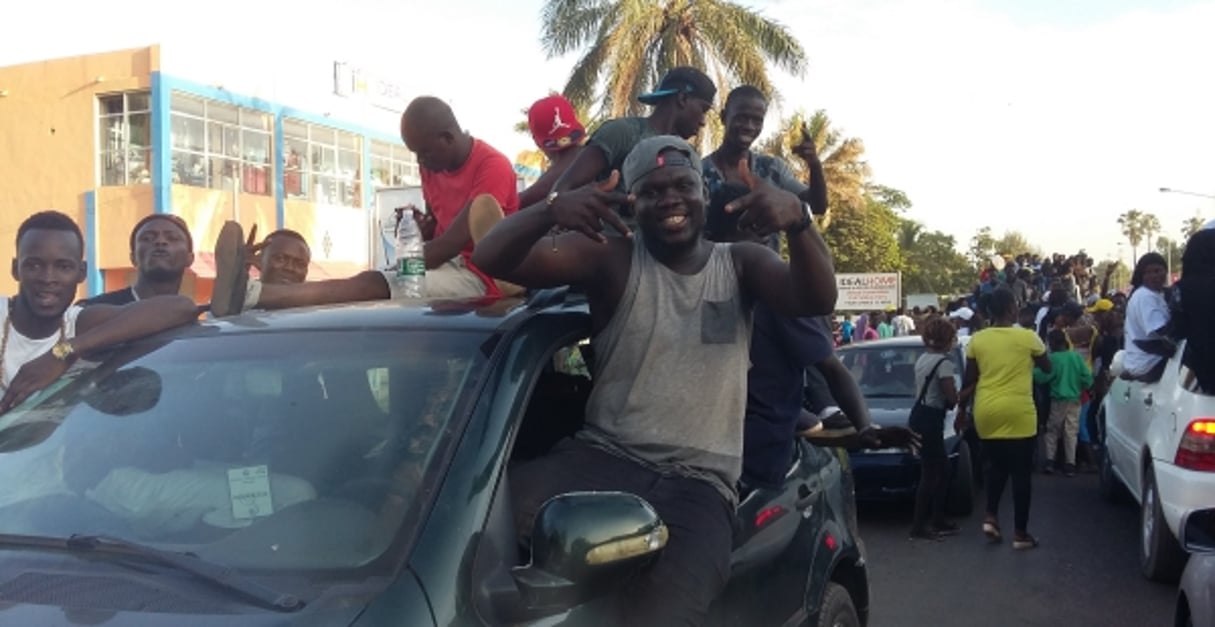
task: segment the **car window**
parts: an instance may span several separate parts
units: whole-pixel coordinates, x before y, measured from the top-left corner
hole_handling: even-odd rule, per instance
[[[0,493],[0,532],[43,535],[104,534],[179,550],[236,567],[273,570],[357,568],[381,555],[406,520],[418,516],[414,496],[435,471],[435,459],[446,429],[483,364],[479,335],[465,332],[349,331],[253,334],[182,339],[157,345],[136,345],[97,364],[75,370],[50,389],[0,419],[0,474],[11,488]]]
[[[857,347],[839,351],[839,357],[857,383],[863,395],[868,398],[887,398],[914,397],[918,392],[914,368],[916,362],[925,349],[922,345],[908,345],[906,346],[879,346]]]

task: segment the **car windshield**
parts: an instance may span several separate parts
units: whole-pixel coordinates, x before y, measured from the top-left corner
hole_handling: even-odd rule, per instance
[[[914,367],[917,360],[925,351],[925,347],[921,344],[898,346],[866,346],[860,345],[839,351],[838,355],[858,385],[863,395],[868,398],[914,398],[918,393]]]
[[[47,390],[0,419],[0,473],[7,487],[0,494],[0,534],[50,535],[101,534],[180,551],[237,568],[276,571],[346,569],[364,566],[385,552],[404,525],[418,517],[418,491],[434,478],[437,453],[446,443],[444,435],[484,362],[478,333],[344,330],[201,335],[132,345],[95,363],[75,368]]]

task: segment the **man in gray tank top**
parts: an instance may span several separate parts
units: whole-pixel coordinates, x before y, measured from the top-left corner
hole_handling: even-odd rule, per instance
[[[774,251],[753,242],[711,244],[703,238],[706,198],[699,157],[686,141],[669,135],[641,140],[622,165],[627,195],[615,190],[620,172],[605,182],[565,192],[505,219],[479,243],[473,262],[493,276],[532,288],[572,285],[583,288],[590,304],[596,357],[594,383],[583,430],[542,457],[509,470],[517,528],[526,535],[541,504],[557,494],[582,490],[618,490],[637,494],[653,506],[670,530],[670,540],[655,565],[623,591],[613,625],[694,625],[704,623],[709,605],[728,580],[736,483],[740,475],[752,304],[761,302],[788,317],[831,313],[837,296],[831,258],[803,203],[794,194],[755,180],[751,193],[731,203],[726,210],[740,214],[739,227],[765,234],[787,232],[791,259],[786,265]],[[633,201],[639,233],[634,236],[612,209],[616,204]],[[605,237],[605,223],[626,237]],[[552,227],[562,227],[567,233],[549,238]]]

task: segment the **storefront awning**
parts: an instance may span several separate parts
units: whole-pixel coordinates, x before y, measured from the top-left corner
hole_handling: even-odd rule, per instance
[[[367,266],[348,262],[319,260],[313,260],[310,265],[308,275],[308,280],[322,280],[346,278],[367,270]],[[213,252],[196,252],[194,263],[189,269],[197,278],[210,279],[215,279],[215,257]],[[257,277],[257,269],[251,270],[251,276]]]

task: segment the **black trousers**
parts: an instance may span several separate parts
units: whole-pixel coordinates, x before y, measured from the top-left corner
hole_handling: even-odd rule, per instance
[[[985,458],[988,463],[986,482],[987,500],[987,514],[993,518],[997,517],[999,505],[1006,484],[1011,478],[1014,507],[1014,529],[1019,532],[1027,532],[1031,497],[1031,483],[1034,453],[1036,446],[1036,437],[1015,439],[983,439],[982,444]]]
[[[945,522],[945,505],[947,496],[949,475],[947,453],[944,446],[944,426],[945,414],[944,410],[929,410],[925,408],[918,408],[913,411],[909,421],[909,427],[921,436],[921,470],[919,483],[916,492],[912,531],[917,532],[926,530],[930,520],[935,526]]]
[[[709,606],[724,588],[729,578],[734,512],[727,500],[707,481],[680,476],[664,475],[575,439],[566,439],[557,444],[550,453],[509,470],[516,529],[526,537],[542,504],[553,496],[572,491],[622,491],[637,495],[649,503],[669,529],[669,540],[657,562],[618,594],[610,624],[636,626],[673,626],[700,625],[706,622]]]

